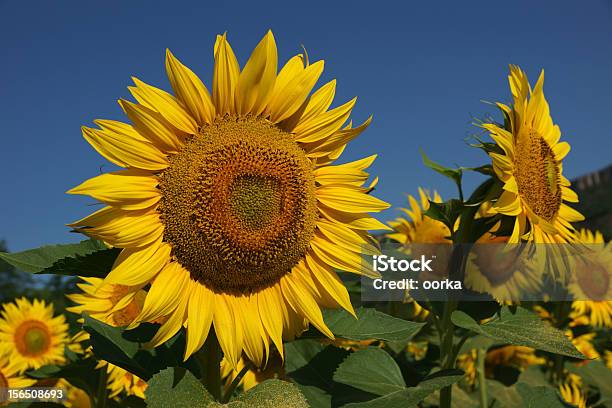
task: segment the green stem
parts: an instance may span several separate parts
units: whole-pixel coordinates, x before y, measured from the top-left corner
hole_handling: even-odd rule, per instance
[[[480,408],[487,408],[488,406],[487,385],[485,375],[485,362],[486,350],[479,348],[477,351],[477,368],[478,380],[479,392]]]
[[[98,386],[95,398],[95,408],[106,408],[107,400],[107,392],[108,370],[107,372],[108,367],[105,365],[99,369],[100,373],[99,374],[99,379]]]
[[[250,364],[245,364],[245,365],[234,379],[226,391],[221,401],[222,403],[227,404],[229,401],[235,390],[242,380],[243,377],[251,367],[250,368]]]
[[[221,399],[221,375],[220,366],[222,354],[220,346],[214,331],[211,330],[205,343],[203,348],[197,352],[196,357],[199,363],[202,376],[201,381],[211,395],[218,401]]]

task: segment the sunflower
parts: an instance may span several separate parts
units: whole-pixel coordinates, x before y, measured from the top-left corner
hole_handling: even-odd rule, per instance
[[[133,395],[145,400],[145,395],[144,393],[147,387],[147,383],[140,378],[122,368],[109,363],[105,363],[107,368],[108,376],[107,388],[109,391],[109,397],[112,398],[118,397],[123,391],[128,395]]]
[[[474,386],[476,382],[477,372],[477,349],[473,349],[465,353],[460,354],[457,358],[456,366],[464,372],[464,378],[466,382],[470,387]]]
[[[572,304],[572,318],[577,319],[581,317],[586,318],[586,323],[596,327],[612,327],[612,278],[610,274],[612,270],[612,244],[606,244],[602,235],[599,231],[593,232],[582,228],[578,234],[580,242],[586,244],[587,256],[577,256],[568,288],[576,300]]]
[[[600,355],[593,343],[597,333],[593,332],[584,333],[577,336],[570,330],[566,330],[565,334],[571,341],[577,350],[585,356],[587,360],[580,361],[575,364],[578,365],[583,365],[587,364],[590,360],[599,359]]]
[[[31,302],[25,298],[21,298],[12,303],[5,304],[0,315],[0,355],[8,355],[10,361],[21,372],[31,368],[37,369],[46,364],[60,363],[64,361],[64,348],[68,342],[68,326],[63,315],[54,316],[53,305],[48,305],[42,300],[35,299]]]
[[[533,365],[541,365],[546,363],[545,359],[541,357],[537,357],[535,353],[535,349],[524,346],[520,346],[506,345],[489,351],[486,356],[485,362],[487,373],[493,374],[493,367],[498,366],[512,366],[524,370]]]
[[[66,400],[63,403],[65,407],[70,408],[91,408],[92,406],[91,400],[89,396],[85,391],[80,388],[76,387],[66,380],[62,378],[58,380],[54,387],[60,388],[64,390],[66,396]]]
[[[578,385],[574,383],[570,382],[566,382],[559,385],[559,391],[564,401],[571,404],[576,407],[581,408],[587,408],[586,399],[584,393]]]
[[[575,241],[575,231],[571,223],[585,219],[580,213],[568,206],[564,202],[578,202],[578,196],[570,188],[570,181],[562,175],[563,160],[570,150],[568,142],[559,142],[560,128],[553,123],[543,91],[544,73],[542,72],[532,91],[526,75],[519,67],[511,65],[509,79],[513,100],[512,107],[498,102],[497,107],[503,112],[506,125],[502,126],[494,123],[485,123],[480,125],[487,130],[499,148],[499,152],[489,152],[496,175],[503,183],[503,192],[492,208],[499,213],[515,218],[509,243],[517,243],[523,239],[531,242],[542,243],[562,243]]]
[[[428,210],[430,205],[430,201],[437,203],[442,203],[442,198],[435,190],[432,197],[426,189],[418,188],[420,203],[413,195],[408,195],[408,200],[411,208],[399,208],[407,217],[399,217],[388,223],[394,232],[384,235],[404,245],[419,243],[451,243],[450,238],[450,231],[446,225],[439,221],[424,215],[424,212]]]
[[[125,326],[131,324],[141,311],[144,304],[144,300],[146,296],[146,292],[139,287],[131,287],[123,285],[105,283],[103,279],[97,278],[88,278],[80,277],[85,283],[78,283],[77,286],[82,292],[69,295],[66,296],[77,305],[68,307],[67,310],[74,313],[80,314],[84,312],[96,319],[116,327]]]
[[[356,128],[346,124],[356,99],[330,110],[335,91],[335,80],[309,95],[322,72],[323,60],[310,64],[305,55],[296,55],[277,73],[277,51],[273,34],[268,31],[241,70],[224,33],[215,42],[212,96],[199,78],[167,50],[166,69],[175,96],[138,80],[130,90],[138,102],[119,101],[132,124],[103,120],[94,121],[100,129],[82,128],[85,139],[103,156],[126,170],[96,176],[68,192],[88,195],[108,205],[71,225],[79,231],[123,250],[105,282],[138,288],[150,284],[143,308],[133,325],[167,316],[151,345],[162,344],[185,325],[187,332],[186,358],[201,348],[212,326],[227,359],[235,368],[242,353],[260,366],[273,343],[281,351],[283,334],[288,339],[302,332],[309,321],[328,337],[334,337],[325,324],[319,306],[342,307],[353,313],[349,295],[333,268],[360,274],[370,273],[361,257],[378,251],[367,231],[387,227],[368,214],[388,208],[388,204],[368,194],[376,182],[364,187],[374,156],[344,164],[332,165],[347,145],[369,125],[370,119]]]
[[[9,360],[8,356],[0,357],[0,406],[4,406],[8,397],[5,393],[7,388],[25,388],[34,385],[36,381],[31,379],[21,376],[19,367],[14,360]]]
[[[495,235],[490,232],[486,232],[471,249],[467,259],[465,274],[465,286],[477,292],[488,293],[499,302],[514,302],[526,299],[526,297],[535,294],[542,288],[542,267],[523,252],[528,249],[515,246],[507,246],[508,237]]]

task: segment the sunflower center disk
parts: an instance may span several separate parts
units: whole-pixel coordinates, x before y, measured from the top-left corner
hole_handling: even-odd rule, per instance
[[[15,341],[17,349],[21,354],[32,357],[40,355],[47,351],[50,345],[50,335],[47,327],[42,322],[32,321],[26,321],[19,326],[15,334]]]
[[[262,119],[226,117],[202,129],[200,133],[187,142],[181,151],[171,159],[171,165],[161,176],[160,187],[162,194],[159,210],[165,227],[164,239],[173,245],[175,258],[188,270],[193,278],[216,292],[236,294],[252,293],[273,285],[304,257],[314,233],[317,211],[312,164],[290,135]]]
[[[520,131],[517,139],[515,176],[520,194],[533,212],[538,216],[548,221],[552,221],[558,212],[562,201],[560,182],[560,170],[553,151],[546,141],[533,129]]]

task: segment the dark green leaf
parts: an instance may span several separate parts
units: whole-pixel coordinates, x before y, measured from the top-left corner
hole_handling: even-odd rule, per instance
[[[581,359],[585,358],[574,346],[562,331],[552,327],[542,320],[535,314],[523,308],[518,308],[514,315],[506,308],[502,308],[500,317],[480,325],[466,313],[459,311],[453,312],[451,319],[455,325],[489,337],[495,340],[509,344],[526,346],[552,353]]]
[[[460,214],[463,209],[463,205],[459,199],[452,199],[445,202],[440,203],[429,201],[429,208],[423,213],[427,216],[441,222],[449,228],[453,232],[455,223]]]
[[[47,269],[52,267],[56,262],[70,258],[82,257],[100,251],[108,249],[102,242],[95,240],[85,240],[75,244],[50,245],[15,253],[10,253],[0,252],[0,258],[6,262],[25,272],[36,273],[41,273]],[[52,272],[43,272],[47,274]]]
[[[346,405],[345,408],[371,408],[402,407],[416,407],[418,403],[434,392],[457,382],[463,378],[463,372],[456,370],[447,370],[449,371],[439,372],[421,382],[415,387],[408,387],[366,402],[352,403]]]
[[[56,379],[63,378],[73,385],[91,394],[95,393],[97,386],[98,375],[94,374],[97,363],[93,358],[82,360],[78,360],[62,366],[52,365],[45,365],[36,370],[27,371],[27,375],[33,378],[41,380],[44,379]]]
[[[334,375],[333,379],[337,382],[343,383],[364,391],[379,395],[384,395],[404,389],[406,385],[399,367],[390,355],[382,349],[376,348],[369,348],[352,353],[347,357],[345,361],[341,363]]]
[[[187,370],[179,368],[168,368],[154,375],[148,382],[148,386],[145,392],[147,404],[148,408],[165,408],[169,407],[180,408],[190,408],[207,407],[214,403],[214,398],[207,391],[201,383]]]
[[[356,311],[357,319],[344,310],[338,309],[329,309],[323,311],[323,316],[326,324],[335,336],[351,340],[363,340],[374,339],[388,341],[400,341],[407,342],[426,324],[396,318],[371,308],[358,308]]]
[[[557,392],[554,388],[546,386],[532,386],[525,383],[517,383],[516,386],[517,390],[521,397],[523,402],[523,407],[530,408],[558,408],[569,407],[561,401]]]

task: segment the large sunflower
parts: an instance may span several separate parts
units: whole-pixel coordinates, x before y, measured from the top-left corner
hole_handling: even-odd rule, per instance
[[[357,127],[345,126],[354,105],[355,99],[328,111],[334,97],[335,80],[309,95],[323,70],[323,60],[310,64],[304,55],[292,57],[277,75],[277,52],[273,34],[268,31],[241,70],[225,35],[216,37],[212,96],[198,77],[167,51],[166,68],[175,96],[137,80],[130,90],[138,102],[119,101],[133,125],[107,120],[94,121],[100,129],[83,128],[84,137],[104,157],[127,170],[100,175],[85,182],[69,192],[88,195],[109,205],[72,225],[83,233],[124,249],[105,281],[126,286],[150,285],[143,308],[134,324],[166,316],[155,343],[163,343],[185,325],[188,333],[185,359],[202,346],[212,325],[227,360],[235,367],[244,349],[249,359],[259,364],[266,358],[271,341],[282,353],[282,336],[292,337],[303,330],[308,321],[329,337],[333,336],[324,323],[319,306],[342,307],[353,313],[349,297],[333,268],[356,273],[367,273],[360,254],[377,252],[367,231],[386,227],[368,214],[388,208],[386,203],[368,194],[372,186],[364,187],[374,156],[341,165],[329,165],[341,155],[347,143],[366,129],[371,119]]]
[[[492,123],[482,123],[500,149],[500,152],[489,152],[495,173],[503,183],[503,192],[495,204],[493,209],[502,214],[515,217],[514,226],[509,242],[516,243],[522,239],[538,243],[556,243],[573,242],[575,238],[575,231],[571,224],[585,218],[579,213],[564,202],[578,202],[578,197],[570,188],[570,181],[562,175],[562,161],[570,150],[568,142],[559,142],[561,133],[559,127],[553,123],[543,91],[544,77],[543,71],[532,91],[525,73],[518,66],[510,66],[509,82],[513,99],[513,106],[497,103],[505,118],[505,126]]]
[[[35,299],[31,302],[25,298],[21,298],[12,303],[6,303],[0,315],[0,355],[7,355],[12,364],[21,372],[31,368],[36,369],[46,364],[60,363],[64,361],[64,349],[68,342],[68,326],[63,315],[53,316],[53,305],[48,305],[42,300]]]

